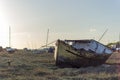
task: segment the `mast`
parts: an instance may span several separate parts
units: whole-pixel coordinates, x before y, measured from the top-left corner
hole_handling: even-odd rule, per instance
[[[49,34],[49,30],[48,28],[47,35],[46,42],[46,46],[47,48],[48,40]]]
[[[119,45],[119,49],[120,47],[120,31],[119,34],[119,43],[118,41]]]
[[[108,30],[107,28],[105,31],[99,39],[98,41],[100,41],[106,33]]]
[[[9,47],[11,47],[11,27],[9,25]]]
[[[120,31],[119,33],[119,44],[120,42]]]

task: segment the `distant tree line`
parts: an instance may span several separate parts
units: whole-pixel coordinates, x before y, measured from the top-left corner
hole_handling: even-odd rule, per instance
[[[117,42],[112,42],[107,44],[108,47],[110,47],[114,45],[119,46],[120,46],[120,42],[119,41]]]

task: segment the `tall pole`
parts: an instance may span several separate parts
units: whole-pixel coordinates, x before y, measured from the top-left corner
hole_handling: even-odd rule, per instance
[[[119,33],[119,44],[120,42],[120,31]]]
[[[106,33],[108,30],[107,28],[105,31],[99,39],[98,41],[100,41]]]
[[[11,47],[11,27],[9,25],[9,47]]]
[[[119,49],[120,47],[120,31],[119,33]]]
[[[49,30],[48,28],[47,35],[46,42],[46,46],[47,48],[48,40],[49,34]]]

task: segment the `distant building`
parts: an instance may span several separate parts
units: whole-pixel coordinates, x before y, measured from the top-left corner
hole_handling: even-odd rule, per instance
[[[116,51],[120,52],[120,43],[119,41],[116,45]]]
[[[115,42],[117,43],[112,43],[108,46],[112,48],[111,49],[115,52],[118,51],[116,52],[120,52],[120,42]]]

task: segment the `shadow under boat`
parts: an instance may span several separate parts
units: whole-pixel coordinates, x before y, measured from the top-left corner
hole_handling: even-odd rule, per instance
[[[93,66],[97,66],[105,63],[105,62],[109,57],[112,53],[112,50],[104,45],[94,40],[67,40],[61,41],[63,40],[57,40],[55,51],[54,57],[56,62],[56,65],[60,67],[75,67],[77,68],[82,67]]]

